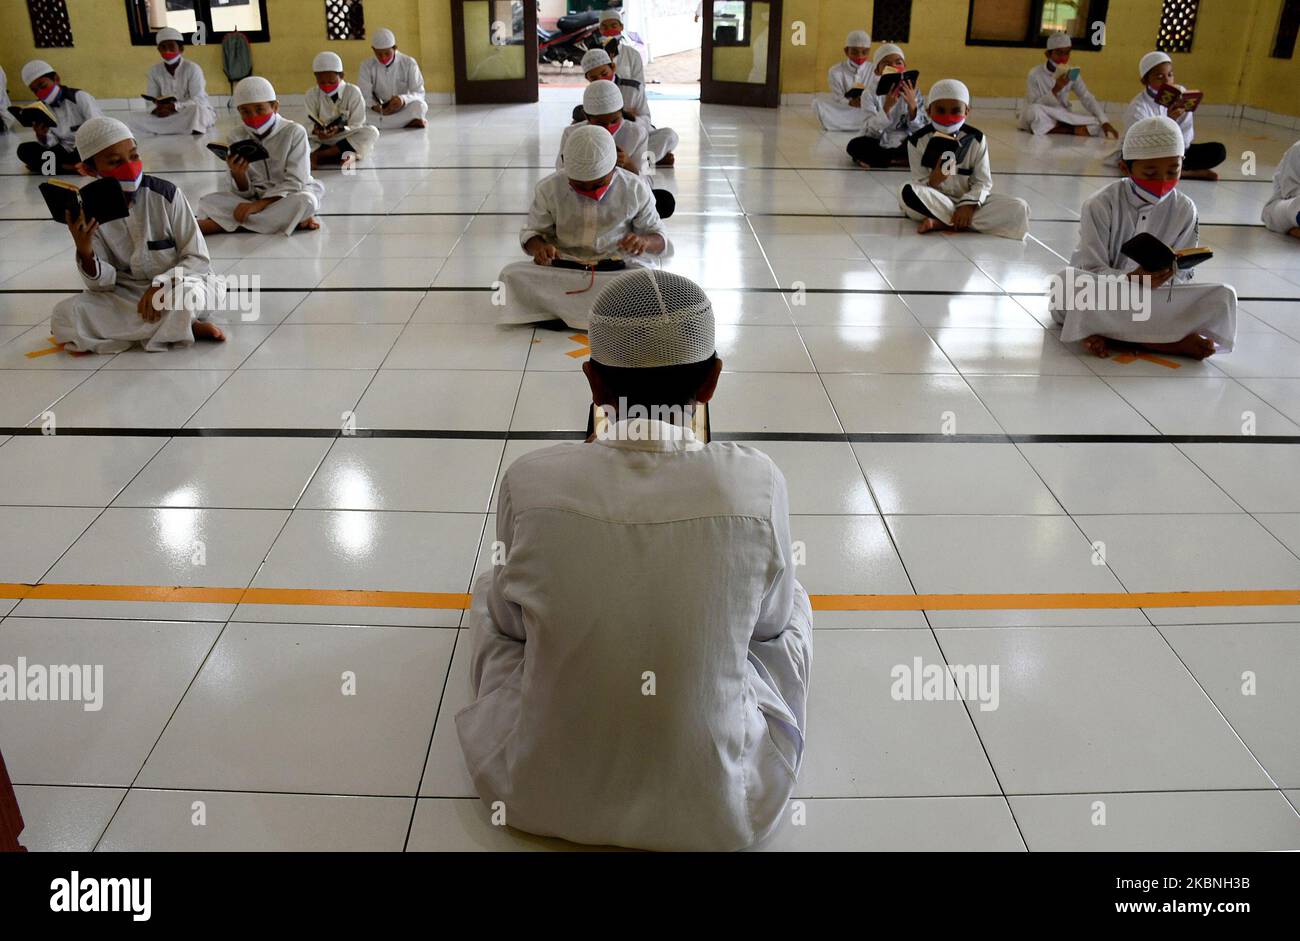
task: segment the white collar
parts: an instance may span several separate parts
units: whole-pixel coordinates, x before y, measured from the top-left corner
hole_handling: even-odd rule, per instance
[[[650,418],[639,417],[619,421],[610,428],[604,437],[596,437],[596,443],[616,448],[645,451],[694,451],[703,449],[705,445],[698,439],[690,428]]]

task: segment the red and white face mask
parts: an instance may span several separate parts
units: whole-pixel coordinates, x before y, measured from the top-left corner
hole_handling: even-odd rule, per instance
[[[1131,178],[1133,184],[1142,190],[1154,197],[1156,201],[1162,200],[1177,187],[1179,180],[1146,180],[1135,178]]]
[[[863,66],[868,60],[868,56],[849,56],[848,59],[856,66]]]
[[[390,49],[388,50],[380,51],[376,50],[375,56],[382,64],[387,65],[392,62],[395,56],[395,50]]]
[[[963,115],[933,115],[931,118],[931,124],[936,129],[953,135],[963,127],[967,118]]]
[[[138,189],[143,173],[143,163],[139,160],[125,162],[114,167],[103,176],[117,180],[120,184],[123,191],[130,193],[134,192]]]
[[[182,54],[179,50],[175,52],[165,52],[161,53],[162,59],[169,64],[173,64],[181,58]]]
[[[331,84],[319,83],[318,84],[319,89],[326,95],[332,95],[338,91],[342,83],[341,81],[337,81]]]
[[[244,124],[255,131],[259,131],[267,127],[277,116],[277,112],[270,112],[260,116],[242,118]]]
[[[613,180],[593,189],[579,187],[574,181],[570,181],[570,185],[573,190],[580,195],[594,200],[599,201],[610,188]]]

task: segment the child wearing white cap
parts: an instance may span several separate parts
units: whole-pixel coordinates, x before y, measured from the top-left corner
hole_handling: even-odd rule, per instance
[[[924,96],[908,81],[901,81],[886,95],[879,95],[875,92],[885,71],[906,72],[906,63],[903,50],[895,44],[882,44],[874,53],[870,73],[864,76],[865,86],[862,96],[862,136],[852,139],[847,146],[847,152],[859,167],[880,169],[907,165],[907,141],[910,135],[928,124]]]
[[[1023,241],[1028,231],[1029,206],[1022,198],[992,192],[993,186],[987,140],[983,132],[967,123],[970,107],[970,93],[964,83],[950,78],[935,83],[930,90],[927,111],[931,122],[908,138],[908,153],[912,179],[901,186],[899,193],[900,207],[909,218],[921,222],[917,232],[946,231],[975,231]],[[928,167],[923,162],[927,149],[936,132],[956,138],[956,151]]]
[[[632,79],[619,74],[617,62],[611,58],[605,48],[589,49],[584,55],[580,65],[588,82],[600,80],[612,81],[620,89],[622,96],[624,117],[644,126],[648,131],[647,148],[659,166],[673,166],[675,162],[674,151],[679,142],[679,135],[671,128],[654,126],[650,120],[648,103],[643,79]],[[581,108],[575,108],[574,122],[582,120]]]
[[[158,103],[147,113],[132,115],[129,120],[135,129],[149,133],[162,135],[190,133],[202,136],[216,124],[216,113],[209,102],[203,70],[198,64],[183,57],[183,34],[170,27],[159,31],[155,37],[161,60],[148,70],[146,95],[154,99],[171,98],[175,101]]]
[[[672,251],[646,178],[617,166],[618,154],[613,137],[606,129],[588,124],[573,129],[564,143],[563,169],[538,181],[528,218],[520,236],[521,247],[533,260],[506,265],[499,277],[506,298],[498,319],[505,323],[533,323],[559,319],[574,329],[586,329],[596,289],[625,268],[652,265]]]
[[[1182,108],[1167,108],[1155,99],[1164,86],[1176,86],[1172,58],[1164,52],[1154,51],[1143,56],[1139,65],[1139,77],[1144,89],[1132,99],[1125,112],[1124,123],[1126,128],[1147,117],[1166,116],[1175,121],[1182,131],[1186,147],[1182,175],[1184,179],[1219,180],[1214,168],[1226,161],[1227,151],[1223,144],[1210,142],[1194,143],[1193,113]]]
[[[1048,37],[1044,62],[1028,73],[1026,98],[1019,111],[1019,128],[1038,135],[1055,134],[1073,134],[1079,136],[1102,136],[1118,138],[1118,132],[1107,120],[1104,107],[1090,92],[1080,75],[1071,80],[1069,64],[1073,42],[1065,32],[1056,32]],[[1079,98],[1085,112],[1075,111],[1070,97],[1072,92]]]
[[[245,230],[265,234],[291,234],[297,230],[313,230],[321,227],[315,218],[325,188],[311,176],[308,136],[303,126],[280,115],[276,93],[270,82],[263,77],[249,76],[236,85],[232,99],[244,125],[232,132],[230,142],[246,139],[256,140],[270,154],[268,159],[250,162],[232,153],[228,158],[229,181],[227,190],[205,195],[199,202],[200,226],[204,234]]]
[[[20,127],[8,110],[11,103],[7,88],[7,79],[4,69],[0,66],[0,133]]]
[[[417,61],[412,57],[399,51],[394,33],[385,28],[374,31],[371,42],[374,56],[365,60],[360,67],[358,84],[375,126],[380,129],[425,128],[428,110],[424,79]]]
[[[31,60],[23,66],[21,74],[23,83],[28,86],[32,93],[52,111],[57,122],[54,126],[37,123],[33,128],[37,140],[18,144],[17,155],[31,172],[44,175],[76,174],[80,160],[75,144],[76,131],[89,119],[100,114],[98,103],[87,91],[62,85],[60,76],[50,64],[42,60]]]
[[[584,90],[582,110],[586,120],[563,129],[556,168],[563,169],[565,145],[572,133],[582,126],[592,125],[604,128],[613,136],[617,149],[617,167],[639,175],[647,172],[650,157],[647,151],[648,133],[644,123],[626,120],[621,109],[623,99],[618,87],[611,81],[597,80],[590,83]],[[675,198],[671,192],[661,189],[652,189],[658,213],[662,219],[670,218],[675,208]]]
[[[342,58],[335,53],[326,51],[317,55],[311,63],[316,82],[305,95],[305,105],[312,128],[309,134],[312,170],[324,165],[340,165],[349,153],[359,160],[367,159],[372,153],[379,138],[379,129],[368,124],[364,97],[358,87],[345,81]]]
[[[150,353],[194,343],[195,339],[224,340],[224,333],[206,317],[221,306],[225,284],[212,278],[208,249],[185,195],[168,181],[145,174],[131,129],[116,119],[97,115],[84,123],[77,132],[76,147],[83,156],[85,169],[94,176],[117,180],[129,204],[129,216],[102,224],[81,217],[67,220],[76,250],[76,265],[86,290],[57,304],[50,320],[54,339],[73,352],[118,353],[138,344]]]
[[[1148,271],[1123,253],[1122,247],[1138,233],[1149,233],[1173,251],[1199,246],[1198,214],[1193,201],[1177,189],[1185,145],[1180,127],[1166,116],[1142,118],[1126,131],[1122,152],[1126,177],[1099,191],[1082,204],[1079,242],[1071,258],[1071,266],[1056,276],[1049,307],[1056,322],[1062,324],[1061,340],[1082,343],[1087,351],[1102,358],[1127,347],[1203,359],[1218,351],[1232,351],[1235,341],[1237,295],[1231,286],[1193,281],[1193,271],[1174,266]]]
[[[700,441],[689,420],[722,381],[711,302],[698,285],[675,273],[643,269],[617,276],[594,301],[589,332],[591,357],[582,367],[591,389],[590,403],[612,419],[609,429],[586,442],[566,442],[525,455],[508,467],[499,488],[496,537],[503,549],[499,562],[476,579],[466,623],[471,632],[470,683],[474,701],[455,716],[466,768],[482,801],[508,808],[511,827],[581,843],[659,850],[731,851],[761,842],[780,826],[802,765],[813,636],[810,600],[796,577],[785,477],[768,456],[743,444]],[[659,695],[645,695],[651,670]]]
[[[1262,220],[1271,231],[1300,239],[1300,142],[1296,142],[1285,154],[1278,166],[1273,179],[1273,191],[1262,212]]]
[[[845,58],[831,66],[828,72],[829,93],[820,93],[814,96],[813,108],[822,127],[829,131],[860,131],[863,124],[862,100],[860,95],[849,96],[850,89],[863,90],[869,69],[871,39],[865,30],[853,30],[847,34],[844,50]]]

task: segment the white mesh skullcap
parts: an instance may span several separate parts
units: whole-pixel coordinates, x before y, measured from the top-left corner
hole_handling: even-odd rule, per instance
[[[372,37],[371,46],[376,49],[386,49],[396,47],[396,38],[394,33],[390,29],[382,28],[375,31]]]
[[[897,44],[886,43],[877,48],[872,57],[872,66],[878,66],[883,59],[890,55],[895,55],[904,56],[903,50]]]
[[[857,47],[868,48],[871,44],[870,36],[865,30],[853,30],[848,33],[845,42],[845,47]]]
[[[251,76],[241,80],[235,87],[233,94],[232,103],[236,108],[240,106],[258,102],[268,102],[277,100],[276,93],[271,83],[265,78],[258,76]]]
[[[344,71],[343,64],[341,57],[335,53],[327,51],[317,54],[314,58],[312,64],[312,72],[336,72],[340,73]]]
[[[623,107],[623,98],[621,90],[614,82],[606,80],[598,80],[586,85],[583,96],[583,108],[587,115],[604,115],[621,111]]]
[[[78,154],[85,160],[89,160],[105,149],[121,141],[134,139],[134,134],[122,121],[106,116],[95,116],[84,122],[75,134],[75,143]]]
[[[620,23],[623,22],[621,13],[618,9],[610,8],[603,11],[600,15],[600,22],[604,22],[612,20],[616,20]]]
[[[1125,161],[1183,156],[1184,152],[1184,139],[1179,125],[1173,120],[1165,116],[1155,116],[1139,120],[1129,127],[1124,137],[1122,156]]]
[[[52,73],[56,71],[51,65],[43,60],[38,59],[27,62],[22,68],[21,73],[21,77],[24,84],[30,86],[34,81],[42,76]]]
[[[1053,50],[1065,48],[1072,48],[1072,39],[1068,34],[1062,31],[1051,33],[1047,39],[1046,48],[1049,50]]]
[[[1151,70],[1162,64],[1172,62],[1171,57],[1164,52],[1154,51],[1143,56],[1140,61],[1139,68],[1139,77],[1144,79]]]
[[[588,124],[572,129],[563,145],[564,172],[571,181],[588,182],[601,179],[613,170],[617,162],[617,148],[612,135],[605,128]]]
[[[642,268],[615,278],[594,301],[588,332],[592,360],[607,366],[629,368],[648,368],[688,365],[709,359],[715,352],[715,321],[711,303],[702,289],[686,277],[660,269]]]
[[[163,42],[172,41],[183,44],[183,36],[181,32],[171,27],[165,27],[158,31],[155,38],[155,45],[159,45]]]
[[[586,52],[581,61],[581,67],[584,73],[588,72],[601,66],[613,64],[609,54],[603,49],[591,49]]]
[[[953,79],[945,79],[937,82],[932,86],[926,100],[930,104],[942,99],[958,100],[969,106],[970,102],[969,90],[963,82]]]

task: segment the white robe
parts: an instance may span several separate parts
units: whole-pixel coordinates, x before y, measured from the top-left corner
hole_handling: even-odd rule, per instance
[[[657,161],[662,159],[676,148],[679,142],[679,135],[670,127],[655,127],[652,122],[645,83],[644,66],[638,50],[628,44],[621,44],[615,63],[615,80],[623,94],[624,107],[637,116],[636,123],[645,125],[648,132],[648,146]]]
[[[645,169],[648,138],[646,126],[640,122],[632,121],[624,119],[614,135],[615,144],[621,150],[640,168]],[[565,144],[573,132],[584,125],[584,122],[566,127],[562,133],[560,148],[556,163],[556,169],[563,169],[564,165],[563,153]]]
[[[1055,277],[1063,289],[1053,295],[1050,308],[1054,319],[1063,326],[1061,339],[1070,343],[1095,335],[1137,343],[1174,343],[1195,332],[1214,339],[1225,353],[1233,349],[1236,329],[1236,293],[1232,287],[1213,283],[1193,283],[1194,270],[1178,271],[1172,283],[1149,293],[1150,308],[1135,319],[1137,305],[1108,307],[1102,299],[1116,294],[1106,283],[1138,269],[1137,263],[1121,253],[1121,246],[1138,233],[1149,232],[1174,250],[1200,245],[1197,209],[1191,199],[1176,189],[1157,204],[1140,197],[1128,178],[1114,182],[1085,201],[1081,210],[1080,238],[1069,267]],[[1091,309],[1076,309],[1075,301],[1081,294],[1080,284],[1089,279],[1093,286]]]
[[[533,203],[520,237],[521,246],[539,234],[558,248],[560,257],[586,264],[613,257],[623,260],[628,267],[649,266],[672,253],[649,183],[642,177],[616,167],[608,192],[598,201],[574,192],[564,171],[550,175],[537,183]],[[558,318],[574,329],[587,330],[592,304],[605,285],[623,272],[592,272],[581,270],[537,265],[531,260],[508,264],[498,276],[506,297],[498,318],[501,323],[530,323]],[[627,255],[617,244],[627,234],[663,236],[667,245],[661,255]]]
[[[168,181],[146,175],[131,201],[130,216],[101,225],[91,239],[99,270],[90,277],[73,258],[87,290],[56,305],[51,318],[52,335],[73,352],[118,353],[138,343],[151,352],[164,350],[171,344],[193,344],[192,322],[221,307],[225,284],[211,277],[210,254],[185,195]],[[138,301],[160,275],[172,283],[171,300],[158,322],[144,322],[137,310]]]
[[[900,94],[891,110],[887,112],[884,107],[886,96],[874,94],[880,79],[873,71],[862,96],[862,129],[865,136],[879,139],[881,148],[892,149],[902,146],[912,134],[929,124],[924,96],[918,88],[916,93],[917,111],[915,118],[910,117],[910,110],[907,102]]]
[[[1050,132],[1058,122],[1073,126],[1087,126],[1093,136],[1099,136],[1106,121],[1105,107],[1091,94],[1081,76],[1057,93],[1052,90],[1060,73],[1049,70],[1045,61],[1030,71],[1027,80],[1026,99],[1019,112],[1019,129],[1032,131],[1035,135],[1044,135]],[[1070,97],[1072,91],[1077,96],[1086,113],[1074,110]]]
[[[397,50],[391,62],[386,66],[372,56],[363,62],[359,70],[358,85],[366,105],[368,118],[379,130],[402,128],[412,121],[425,119],[428,112],[424,80],[417,60]],[[371,109],[375,105],[385,103],[395,96],[403,101],[403,107],[392,115],[384,115]]]
[[[12,115],[8,112],[11,102],[7,89],[7,79],[3,67],[0,67],[0,132],[7,130],[20,130],[21,126]]]
[[[216,114],[207,97],[204,72],[198,64],[182,57],[173,75],[169,73],[164,62],[155,63],[148,72],[146,93],[154,98],[175,97],[177,110],[175,114],[165,117],[159,117],[147,112],[130,116],[130,123],[133,129],[161,135],[174,134],[205,133],[216,124]]]
[[[908,187],[929,211],[943,223],[950,224],[954,210],[960,205],[969,204],[976,206],[971,228],[976,231],[1022,241],[1028,232],[1029,207],[1026,201],[1017,197],[992,192],[993,187],[987,139],[977,128],[963,127],[956,135],[963,148],[955,162],[956,172],[946,178],[939,188],[929,186],[931,170],[920,165],[929,141],[935,132],[930,125],[909,138],[908,153],[912,180],[899,188],[899,206],[909,218],[920,221],[926,217],[904,203],[903,194]]]
[[[367,123],[367,111],[364,98],[358,86],[343,82],[333,96],[326,95],[318,86],[314,86],[306,93],[305,103],[308,116],[324,127],[341,115],[344,119],[345,131],[330,138],[317,138],[314,125],[309,131],[309,141],[312,153],[324,146],[336,146],[346,139],[356,151],[359,159],[368,159],[373,152],[379,137],[379,129]]]
[[[1296,142],[1284,155],[1278,166],[1273,179],[1273,191],[1262,212],[1262,221],[1271,231],[1286,234],[1293,228],[1300,226],[1300,142]]]
[[[659,850],[730,851],[758,843],[779,825],[802,764],[813,619],[807,594],[795,577],[785,480],[768,456],[733,442],[702,444],[686,429],[645,419],[635,425],[649,440],[568,442],[526,455],[510,466],[500,484],[497,532],[506,560],[476,580],[467,623],[472,631],[471,691],[475,698],[455,719],[467,767],[482,801],[502,801],[511,827],[579,842]],[[654,674],[655,695],[645,695],[647,671]]]
[[[270,154],[269,160],[252,162],[247,172],[249,189],[240,190],[231,174],[227,174],[227,190],[205,195],[199,202],[200,217],[212,219],[230,233],[240,228],[263,234],[292,234],[299,223],[317,213],[325,187],[311,176],[307,131],[299,124],[278,115],[275,127],[263,138],[242,124],[231,132],[230,142],[250,138],[258,140]],[[269,197],[281,198],[260,212],[246,217],[242,223],[236,220],[234,213],[239,204]]]
[[[68,98],[65,87],[51,110],[59,123],[50,129],[47,139],[46,146],[57,144],[67,150],[75,151],[76,130],[90,118],[100,115],[101,111],[95,98],[85,91],[77,88],[75,96]]]
[[[863,107],[850,105],[846,95],[849,90],[859,84],[865,85],[863,71],[871,69],[869,61],[859,67],[847,58],[829,68],[828,75],[829,92],[815,95],[812,104],[821,126],[828,131],[861,131],[864,120]]]

